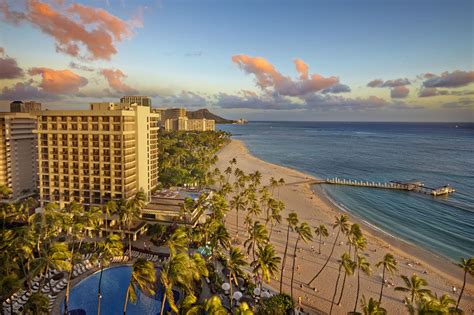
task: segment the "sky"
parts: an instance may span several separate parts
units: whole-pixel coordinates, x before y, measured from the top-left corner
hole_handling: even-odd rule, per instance
[[[329,1],[235,0],[96,0],[80,1],[58,0],[0,0],[0,110],[6,110],[12,100],[35,100],[52,109],[70,109],[87,108],[90,102],[117,102],[122,95],[146,95],[151,97],[154,107],[185,107],[191,110],[205,107],[227,118],[244,118],[252,120],[409,121],[474,121],[474,2],[470,0],[333,0]]]

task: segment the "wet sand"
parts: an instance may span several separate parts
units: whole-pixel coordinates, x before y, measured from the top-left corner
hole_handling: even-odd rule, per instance
[[[262,173],[262,183],[268,183],[271,177],[284,179],[286,184],[274,190],[274,196],[287,204],[282,223],[275,227],[270,241],[282,257],[286,239],[286,217],[290,211],[297,212],[300,222],[306,221],[313,228],[322,223],[326,225],[330,234],[321,247],[322,254],[318,254],[319,239],[315,238],[307,244],[300,242],[296,257],[294,296],[296,300],[301,297],[304,310],[313,313],[325,313],[329,311],[337,276],[338,260],[348,249],[344,237],[340,237],[328,266],[312,285],[317,291],[313,290],[305,285],[321,267],[329,254],[336,234],[332,227],[335,215],[339,215],[343,210],[329,200],[321,188],[315,187],[313,191],[309,182],[315,178],[295,170],[263,161],[251,155],[243,143],[237,140],[233,140],[219,152],[217,166],[222,172],[229,165],[228,161],[235,157],[237,161],[237,167],[249,174],[258,170]],[[398,261],[398,271],[385,277],[394,285],[385,286],[382,305],[391,314],[407,314],[403,301],[404,293],[395,291],[393,287],[404,285],[400,275],[411,276],[414,272],[427,280],[431,290],[439,295],[447,293],[456,301],[462,284],[463,271],[449,260],[390,236],[366,224],[348,212],[351,222],[360,224],[369,244],[364,253],[371,265],[373,272],[370,276],[361,273],[361,287],[359,299],[364,295],[378,299],[381,286],[382,269],[374,266],[388,252],[392,253]],[[344,293],[340,306],[334,305],[333,314],[346,314],[354,308],[357,284],[357,276],[348,276]],[[474,291],[473,278],[468,276],[468,280],[461,304],[466,314],[472,314],[474,310]],[[286,262],[283,289],[289,294],[289,288],[293,258],[292,253],[297,235],[292,233]],[[231,233],[236,234],[236,212],[230,211],[226,223]],[[245,239],[244,225],[244,213],[239,213],[239,228],[241,240]],[[279,289],[279,281],[271,281],[271,287]],[[457,295],[451,292],[453,286],[457,287]]]

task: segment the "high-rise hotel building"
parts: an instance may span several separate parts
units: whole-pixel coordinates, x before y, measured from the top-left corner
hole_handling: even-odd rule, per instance
[[[36,128],[36,117],[28,113],[18,112],[6,112],[0,114],[0,184],[9,188],[12,192],[11,199],[15,200],[32,194],[36,191],[37,181],[37,163],[36,159],[37,155],[37,144],[36,135],[33,133]]]
[[[56,202],[61,208],[73,201],[88,205],[102,205],[112,199],[128,199],[141,190],[150,198],[151,192],[158,184],[158,135],[160,114],[152,112],[148,106],[107,103],[92,103],[90,110],[49,110],[40,112],[37,116],[39,184],[38,188],[41,204]]]
[[[145,96],[125,96],[120,99],[121,104],[122,103],[127,104],[135,104],[141,106],[146,106],[151,107],[151,100],[149,97]]]

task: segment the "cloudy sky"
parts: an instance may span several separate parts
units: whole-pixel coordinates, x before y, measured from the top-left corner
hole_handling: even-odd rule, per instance
[[[206,107],[226,117],[271,120],[428,121],[474,121],[474,2],[470,0],[333,0],[329,1],[233,0],[94,0],[80,1],[58,0],[0,0],[0,109],[4,110],[11,100],[38,100],[48,108],[86,108],[91,101],[117,101],[120,96],[128,94],[149,95],[156,107],[182,106],[192,109]]]

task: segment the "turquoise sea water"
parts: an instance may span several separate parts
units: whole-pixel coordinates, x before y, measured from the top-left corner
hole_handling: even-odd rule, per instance
[[[108,315],[123,314],[123,308],[127,289],[131,275],[131,266],[118,266],[104,269],[103,273],[101,287],[102,298],[101,303],[101,314]],[[100,272],[96,272],[83,280],[73,287],[70,294],[69,306],[69,310],[81,309],[85,311],[86,315],[91,314],[97,314],[97,294]],[[127,314],[137,315],[140,314],[160,314],[161,302],[163,295],[163,291],[158,283],[157,294],[153,297],[147,296],[138,291],[137,300],[135,304],[129,302],[127,308]],[[165,313],[171,310],[167,302],[165,305]],[[179,299],[179,294],[175,291],[175,301]]]
[[[448,197],[433,197],[419,193],[378,189],[325,185],[324,188],[331,199],[345,208],[350,213],[388,234],[419,246],[451,260],[474,256],[474,124],[432,123],[366,123],[326,122],[253,122],[246,125],[219,125],[220,129],[231,132],[234,138],[243,140],[251,152],[261,159],[296,169],[321,178],[335,177],[375,181],[403,181],[416,179],[424,182],[426,186],[434,187],[450,184],[457,191]]]

